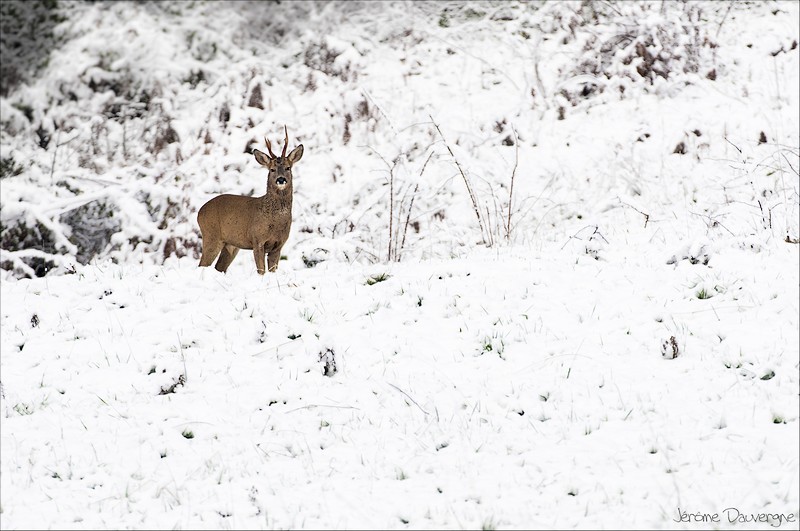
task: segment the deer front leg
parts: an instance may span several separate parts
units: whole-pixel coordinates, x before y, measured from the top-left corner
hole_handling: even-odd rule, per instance
[[[253,249],[254,257],[258,274],[263,275],[265,274],[265,248],[263,244],[254,244]]]
[[[268,254],[268,263],[269,271],[273,272],[277,271],[280,258],[282,246],[272,249]]]

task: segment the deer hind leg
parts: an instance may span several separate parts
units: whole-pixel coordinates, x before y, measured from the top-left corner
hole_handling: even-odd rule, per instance
[[[202,253],[199,265],[201,267],[206,267],[211,265],[222,249],[224,244],[221,240],[213,240],[209,239],[207,240],[203,240],[202,247]]]
[[[232,245],[226,244],[223,248],[215,267],[216,270],[225,273],[235,257],[239,251],[239,248]]]

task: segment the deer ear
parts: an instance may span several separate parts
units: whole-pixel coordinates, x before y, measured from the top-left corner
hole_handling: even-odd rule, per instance
[[[304,152],[304,148],[302,144],[291,151],[287,157],[289,161],[293,164],[300,160],[302,157]]]
[[[253,153],[254,155],[256,160],[260,165],[264,166],[268,166],[270,161],[270,158],[264,153],[254,148]]]

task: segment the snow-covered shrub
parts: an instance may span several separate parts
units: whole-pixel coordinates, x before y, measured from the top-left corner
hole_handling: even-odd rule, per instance
[[[16,176],[20,174],[24,171],[24,167],[16,162],[13,156],[3,157],[0,160],[0,180],[9,177]]]
[[[60,216],[60,221],[68,228],[69,240],[77,247],[76,260],[82,264],[86,264],[95,256],[105,251],[111,241],[111,236],[120,230],[120,223],[113,210],[105,201],[92,201],[72,210]]]
[[[65,19],[57,0],[7,0],[0,3],[0,56],[4,57],[0,65],[0,95],[5,96],[20,84],[28,81],[48,62],[50,50],[59,43],[59,39],[53,28]]]
[[[46,254],[56,253],[56,245],[52,230],[37,221],[32,223],[26,219],[14,223],[0,221],[0,243],[2,250],[11,251],[33,250],[38,252],[33,255],[29,254],[20,258],[17,262],[6,259],[0,261],[0,266],[4,269],[11,270],[22,276],[28,276],[32,271],[37,276],[44,276],[55,267],[55,262],[45,259]]]
[[[559,93],[573,106],[589,97],[608,92],[624,98],[634,85],[641,91],[666,94],[677,86],[691,83],[698,78],[716,79],[719,68],[716,51],[718,46],[713,35],[717,25],[711,23],[716,14],[710,5],[696,2],[582,2],[576,9],[560,20],[560,34],[565,44],[574,40],[580,47],[580,54],[569,74],[573,78]]]

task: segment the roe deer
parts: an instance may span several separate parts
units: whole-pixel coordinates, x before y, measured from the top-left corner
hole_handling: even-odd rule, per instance
[[[276,156],[272,153],[270,141],[265,139],[269,155],[254,148],[253,153],[257,162],[269,170],[266,194],[260,197],[254,197],[226,194],[215,197],[203,205],[198,212],[197,219],[202,235],[202,254],[199,266],[208,267],[219,254],[215,268],[222,273],[226,271],[240,249],[253,250],[257,271],[262,276],[265,272],[265,253],[270,273],[277,270],[282,248],[289,236],[292,219],[292,165],[301,159],[304,149],[302,144],[293,149],[287,157],[288,131],[285,126],[285,140],[281,157]]]

